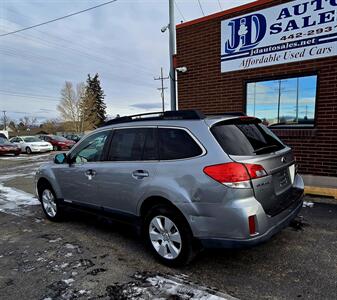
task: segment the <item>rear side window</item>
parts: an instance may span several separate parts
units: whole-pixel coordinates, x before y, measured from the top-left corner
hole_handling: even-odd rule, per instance
[[[282,149],[286,146],[267,128],[263,124],[255,122],[245,123],[235,119],[232,123],[225,122],[217,124],[211,128],[211,131],[225,152],[230,155],[249,156],[259,155],[274,152]]]
[[[129,129],[121,129],[115,130],[111,143],[110,149],[109,160],[114,161],[130,161],[153,160],[158,160],[158,153],[156,145],[155,130],[154,128],[131,128]]]
[[[189,158],[198,156],[202,154],[202,150],[193,138],[186,131],[181,129],[163,128],[159,128],[159,150],[160,160],[171,160]]]

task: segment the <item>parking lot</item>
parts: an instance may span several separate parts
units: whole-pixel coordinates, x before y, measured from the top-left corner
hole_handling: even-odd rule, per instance
[[[336,299],[337,281],[337,205],[330,203],[315,203],[311,206],[311,200],[307,198],[309,205],[303,208],[298,219],[291,225],[267,243],[251,249],[237,250],[206,250],[187,267],[176,269],[167,268],[156,262],[143,245],[141,238],[137,237],[131,228],[81,212],[69,211],[66,220],[61,223],[53,223],[45,219],[34,195],[33,177],[36,170],[40,165],[52,160],[53,154],[24,155],[17,157],[0,157],[0,222],[1,226],[0,241],[0,299],[110,299],[153,298],[186,299],[196,298],[211,299],[233,298],[245,299]]]

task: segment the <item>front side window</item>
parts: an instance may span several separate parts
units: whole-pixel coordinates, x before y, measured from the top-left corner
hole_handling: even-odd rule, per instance
[[[106,131],[99,132],[92,135],[88,137],[79,144],[71,155],[71,159],[76,163],[96,162],[101,160],[104,146],[110,131],[106,130]]]
[[[306,126],[313,126],[315,121],[316,96],[317,82],[317,75],[300,77],[247,83],[247,88],[246,111],[248,115],[257,117],[261,119],[265,125],[270,126],[284,125],[289,126],[299,125]]]
[[[192,138],[190,134],[184,130],[180,129],[168,128],[159,128],[159,148],[160,160],[170,160],[190,158],[195,157],[201,155],[203,151],[193,138]]]
[[[158,155],[156,137],[155,132],[156,132],[155,128],[128,128],[124,129],[116,129],[113,136],[110,146],[109,160],[114,161],[133,161],[154,160],[158,160]]]

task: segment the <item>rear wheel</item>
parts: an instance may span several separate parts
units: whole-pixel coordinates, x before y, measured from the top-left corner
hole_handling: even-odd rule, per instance
[[[42,208],[45,214],[48,219],[54,221],[58,221],[61,219],[62,215],[62,211],[60,207],[54,192],[52,188],[48,185],[44,185],[40,190],[40,199],[42,206]]]
[[[26,147],[26,152],[27,154],[31,154],[32,152],[32,151],[30,147]]]
[[[188,264],[193,259],[197,253],[196,246],[189,225],[182,215],[168,205],[159,205],[150,209],[149,213],[145,216],[143,232],[148,246],[157,259],[163,263],[170,266],[179,266]]]

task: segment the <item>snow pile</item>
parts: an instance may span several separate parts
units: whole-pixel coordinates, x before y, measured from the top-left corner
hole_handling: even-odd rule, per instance
[[[16,215],[22,215],[23,213],[22,208],[23,208],[30,205],[39,205],[40,203],[34,196],[30,194],[13,188],[7,187],[0,183],[0,210],[1,212],[10,213]]]
[[[314,204],[313,202],[304,201],[303,203],[303,207],[306,207],[311,208],[315,205]]]

